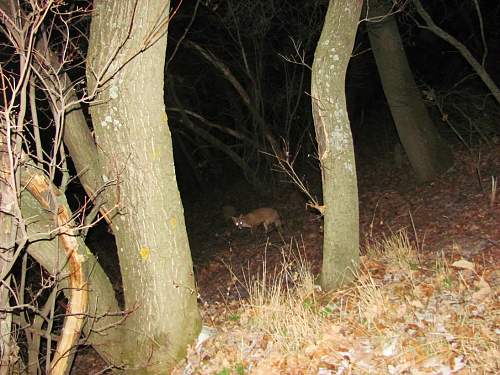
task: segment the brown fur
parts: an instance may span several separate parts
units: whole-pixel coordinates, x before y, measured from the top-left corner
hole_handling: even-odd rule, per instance
[[[239,229],[244,228],[250,228],[252,229],[262,224],[264,227],[266,234],[269,227],[272,223],[279,230],[281,230],[281,220],[279,215],[277,211],[272,208],[265,207],[256,209],[244,215],[242,214],[237,217],[232,217],[233,222]]]

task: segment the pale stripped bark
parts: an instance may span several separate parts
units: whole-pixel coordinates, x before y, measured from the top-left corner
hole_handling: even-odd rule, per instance
[[[95,10],[92,20],[87,71],[90,92],[97,86],[96,77],[102,76],[106,83],[91,110],[99,156],[106,181],[114,181],[119,191],[120,210],[112,219],[113,231],[117,241],[126,307],[137,307],[124,324],[129,333],[120,343],[122,350],[122,364],[128,369],[126,373],[164,373],[182,356],[199,331],[201,322],[197,308],[193,272],[182,207],[175,177],[171,140],[163,100],[166,31],[169,1],[122,0],[108,1],[95,1]]]
[[[69,302],[67,314],[64,321],[64,325],[50,367],[51,374],[58,375],[69,374],[74,354],[88,311],[88,284],[85,264],[87,257],[83,255],[76,239],[76,231],[72,222],[70,212],[67,206],[59,203],[55,191],[46,176],[30,168],[25,168],[22,177],[23,185],[44,209],[52,213],[54,224],[58,229],[58,241],[65,254],[64,258],[68,265]]]
[[[346,105],[345,92],[345,77],[348,63],[351,55],[362,5],[362,0],[331,0],[329,5],[320,39],[316,49],[313,66],[311,88],[314,121],[323,181],[324,224],[323,259],[321,275],[321,286],[330,291],[353,279],[353,268],[357,265],[359,257],[359,217],[357,183],[353,145]]]
[[[87,343],[91,343],[106,359],[106,348],[114,338],[109,329],[119,323],[118,308],[111,283],[80,237],[78,231],[71,219],[73,214],[70,210],[65,197],[47,177],[42,168],[36,169],[33,162],[26,156],[17,165],[17,158],[21,157],[21,139],[14,141],[16,148],[9,151],[11,166],[1,169],[11,177],[1,179],[19,191],[7,199],[7,189],[1,189],[0,203],[3,212],[9,212],[12,207],[18,208],[8,216],[18,223],[16,230],[11,231],[13,237],[6,238],[9,248],[17,245],[16,256],[26,248],[30,255],[53,276],[58,278],[57,284],[67,296],[69,302],[64,324],[58,339],[58,344],[51,361],[47,356],[46,370],[54,374],[65,374],[69,372],[74,354],[78,346],[81,331],[87,335]],[[27,16],[18,2],[0,1],[0,11],[2,15],[3,31],[13,39],[26,43],[18,49],[25,67],[18,82],[21,86],[19,102],[14,101],[5,103],[9,112],[14,106],[19,114],[15,136],[8,139],[21,138],[27,105],[26,87],[29,79],[31,84],[30,99],[38,162],[42,161],[42,149],[36,113],[35,86],[34,78],[36,74],[52,108],[57,109],[57,116],[65,112],[63,106],[68,103],[62,98],[69,80],[66,75],[56,78],[61,63],[54,54],[41,53],[39,42],[35,48],[35,41],[46,41],[36,32],[53,3],[48,1]],[[29,345],[28,372],[35,372],[41,368],[32,364],[38,363],[43,316],[49,316],[46,310],[30,321],[21,314],[21,326],[33,325],[26,333]],[[3,277],[8,274],[16,258],[11,258],[9,268],[0,269]],[[1,124],[9,129],[6,134],[12,134],[13,124]],[[68,107],[70,119],[77,109]],[[7,156],[7,147],[0,147],[3,156]],[[78,101],[75,92],[71,90],[72,96],[71,100]],[[0,372],[9,371],[9,366],[2,366]],[[12,315],[8,313],[5,322],[11,321]],[[1,351],[6,355],[5,360],[9,359],[9,351]],[[21,287],[19,299],[23,299],[24,292]],[[50,309],[50,302],[46,301],[44,308]],[[3,112],[4,118],[10,120],[11,116]],[[83,121],[86,132],[90,135],[87,124]],[[47,353],[49,356],[51,344],[47,343]],[[55,289],[48,300],[57,294]],[[2,330],[6,339],[11,337]],[[10,280],[8,275],[3,285]],[[82,143],[82,136],[76,142]],[[79,115],[84,115],[78,107]],[[111,318],[107,313],[115,313]],[[49,52],[46,45],[44,52]],[[15,176],[13,167],[16,163]],[[23,25],[17,29],[16,24]]]
[[[82,329],[86,337],[86,343],[92,345],[99,354],[110,363],[116,362],[120,352],[117,344],[120,340],[121,327],[120,323],[123,318],[118,314],[120,310],[111,283],[96,259],[84,243],[81,237],[73,237],[77,242],[77,248],[76,253],[83,258],[83,271],[89,280],[86,286],[88,293],[88,319]],[[69,264],[67,260],[65,251],[58,244],[58,225],[54,222],[53,217],[30,192],[24,191],[21,195],[23,217],[29,217],[32,221],[27,229],[30,239],[37,239],[28,246],[28,253],[52,275],[62,275],[59,285],[69,298],[72,290],[68,286],[68,278],[63,275],[70,275]],[[68,208],[64,195],[58,195],[58,202]],[[72,353],[77,347],[71,347]]]

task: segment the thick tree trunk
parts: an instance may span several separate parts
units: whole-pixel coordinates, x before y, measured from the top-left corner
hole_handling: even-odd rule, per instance
[[[113,231],[116,237],[123,283],[126,308],[136,308],[125,323],[129,333],[119,344],[123,350],[122,364],[129,367],[127,373],[164,373],[182,356],[199,331],[201,322],[197,306],[193,272],[181,201],[176,182],[171,141],[163,100],[164,79],[163,74],[166,47],[169,1],[121,0],[94,1],[95,10],[92,20],[87,71],[90,92],[99,84],[106,82],[91,109],[100,160],[107,180],[115,183],[120,210],[113,218]]]
[[[369,20],[367,24],[369,37],[383,87],[401,142],[416,173],[418,180],[422,182],[434,179],[449,168],[454,160],[449,148],[440,137],[426,109],[413,77],[402,43],[395,17],[390,14],[391,9],[390,2],[383,0],[370,0],[369,5]]]
[[[324,221],[323,262],[321,276],[321,284],[324,289],[333,290],[353,278],[353,268],[357,265],[359,257],[359,217],[357,183],[353,145],[346,105],[345,92],[345,75],[353,47],[363,0],[331,0],[329,5],[320,39],[317,46],[313,64],[311,89],[314,121],[323,181]]]

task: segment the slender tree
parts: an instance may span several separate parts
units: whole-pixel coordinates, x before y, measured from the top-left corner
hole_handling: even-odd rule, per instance
[[[354,42],[363,0],[330,0],[322,32],[314,56],[311,87],[312,106],[323,184],[324,220],[323,261],[321,275],[321,286],[328,290],[334,289],[353,278],[353,267],[357,266],[359,255],[359,215],[356,171],[352,138],[346,105],[345,92],[345,77]]]
[[[0,214],[0,274],[7,275],[10,267],[15,259],[14,254],[14,248],[12,244],[16,243],[17,231],[15,218],[18,208],[17,203],[14,174],[10,172],[11,158],[8,149],[8,141],[6,138],[2,120],[2,131],[0,135],[0,203],[1,207]],[[10,361],[10,357],[16,348],[11,335],[12,329],[12,314],[5,314],[0,320],[0,362],[0,375],[7,374],[12,370]],[[2,281],[0,288],[0,307],[6,310],[11,306],[10,301],[9,290],[11,287],[11,276],[6,276]]]

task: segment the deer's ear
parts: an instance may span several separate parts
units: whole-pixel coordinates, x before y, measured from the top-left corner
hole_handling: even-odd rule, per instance
[[[238,222],[238,218],[237,218],[233,216],[231,217],[235,225],[237,225]]]

